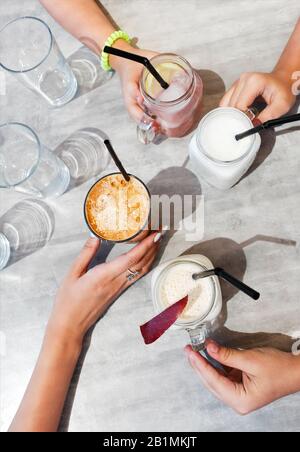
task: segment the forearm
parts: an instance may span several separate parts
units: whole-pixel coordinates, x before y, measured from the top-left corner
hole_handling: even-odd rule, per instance
[[[27,389],[17,413],[10,427],[10,431],[15,432],[53,432],[57,431],[58,426],[68,390],[81,349],[80,345],[73,341],[68,341],[58,338],[48,328],[37,364]]]
[[[294,391],[292,392],[300,392],[300,356],[295,356],[294,359],[295,365],[294,380]]]
[[[294,31],[291,36],[286,47],[283,52],[274,70],[276,72],[280,72],[284,74],[292,81],[292,77],[293,73],[300,71],[300,19],[299,19],[296,26]]]
[[[100,53],[107,38],[115,31],[115,27],[95,0],[40,0],[40,1],[54,19],[58,22],[71,34],[87,46],[93,51],[99,54]]]
[[[40,0],[51,16],[58,22],[71,34],[98,55],[100,54],[107,39],[117,29],[109,19],[95,0]],[[124,62],[122,59],[114,56],[110,56],[110,63],[113,69],[119,72]],[[115,45],[124,50],[131,51],[131,46],[123,40],[118,40]]]

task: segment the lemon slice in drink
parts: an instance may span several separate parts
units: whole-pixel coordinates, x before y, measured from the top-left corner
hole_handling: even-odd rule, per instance
[[[162,77],[167,83],[170,83],[176,73],[183,72],[183,70],[178,64],[170,62],[161,63],[155,66],[155,68]],[[160,85],[154,77],[149,73],[145,81],[145,88],[147,93],[152,96],[155,97],[160,93],[162,89]]]

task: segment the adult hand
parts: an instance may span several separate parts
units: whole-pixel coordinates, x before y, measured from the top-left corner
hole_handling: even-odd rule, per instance
[[[52,336],[75,341],[80,344],[89,328],[97,321],[115,299],[125,290],[149,271],[155,259],[160,243],[154,240],[160,237],[157,233],[153,233],[131,250],[111,262],[99,265],[88,271],[88,267],[98,250],[101,242],[95,238],[90,238],[85,245],[79,256],[75,261],[63,282],[58,292],[47,330],[52,332]],[[128,270],[139,271],[139,275],[132,281],[127,280]]]
[[[226,370],[226,375],[217,370],[203,357],[199,354],[193,351],[191,347],[187,346],[185,350],[189,361],[192,367],[200,378],[205,387],[209,390],[219,399],[231,407],[240,414],[244,415],[256,410],[284,396],[300,391],[300,358],[277,350],[268,348],[245,351],[235,350],[222,347],[210,339],[207,343],[207,351],[211,357],[223,365]]]
[[[111,55],[110,58],[110,63],[119,75],[123,93],[124,103],[131,117],[138,123],[140,122],[144,114],[144,112],[142,108],[143,98],[140,92],[139,84],[141,75],[144,68],[141,64]],[[147,57],[149,59],[153,58],[157,53],[147,50],[142,50],[134,48],[124,41],[120,40],[116,42],[116,47],[126,51]]]
[[[295,102],[296,98],[292,91],[292,81],[288,75],[280,71],[270,73],[246,73],[242,74],[239,80],[235,82],[229,91],[224,96],[220,104],[221,107],[234,107],[242,111],[246,111],[252,105],[256,98],[262,96],[265,101],[267,106],[257,118],[262,122],[281,117],[291,109]]]

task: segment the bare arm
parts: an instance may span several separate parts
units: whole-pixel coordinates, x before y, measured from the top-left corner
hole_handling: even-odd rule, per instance
[[[72,376],[81,351],[83,339],[87,331],[103,314],[109,306],[121,293],[132,285],[134,281],[128,281],[126,277],[128,267],[140,268],[139,278],[144,276],[150,269],[154,261],[159,248],[159,242],[155,241],[156,233],[153,233],[130,251],[109,263],[100,265],[87,272],[89,264],[99,249],[99,241],[95,239],[90,239],[73,265],[58,292],[54,306],[48,325],[42,349],[36,366],[24,397],[10,428],[11,432],[56,432],[59,425],[61,415]]]
[[[53,432],[57,431],[61,415],[68,390],[71,380],[81,349],[80,345],[73,341],[62,337],[57,336],[48,331],[36,366],[21,405],[10,427],[10,431],[17,432]]]
[[[285,74],[289,80],[292,80],[292,76],[295,71],[300,71],[300,18],[296,25],[295,29],[290,38],[285,49],[284,50],[273,72],[281,72]]]
[[[114,25],[105,14],[103,10],[99,6],[95,0],[40,0],[40,2],[54,18],[60,24],[71,34],[76,38],[98,54],[100,53],[106,40],[116,29]]]

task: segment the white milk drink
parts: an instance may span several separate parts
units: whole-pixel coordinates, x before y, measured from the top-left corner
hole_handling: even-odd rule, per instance
[[[193,169],[200,179],[202,178],[211,185],[222,190],[228,189],[234,186],[248,170],[254,161],[261,144],[260,134],[256,134],[239,141],[235,140],[236,135],[245,131],[253,127],[253,124],[248,116],[244,113],[234,108],[219,108],[212,111],[205,116],[200,123],[196,132],[191,141],[189,150]]]
[[[219,281],[217,277],[210,277],[203,279],[193,280],[193,274],[212,269],[213,265],[210,260],[203,256],[197,255],[183,256],[167,262],[157,267],[152,276],[152,295],[155,311],[159,313],[183,298],[188,295],[189,299],[187,306],[172,328],[186,330],[189,332],[192,344],[195,350],[199,350],[203,349],[205,341],[217,326],[217,320],[222,309],[222,296]]]
[[[197,263],[187,261],[185,262],[181,262],[169,268],[165,275],[160,288],[160,299],[165,308],[166,308],[182,299],[188,294],[189,298],[188,304],[184,311],[180,317],[180,321],[192,322],[196,320],[205,317],[210,310],[212,305],[213,295],[213,288],[212,283],[209,278],[194,280],[193,275],[200,272],[201,269]]]

